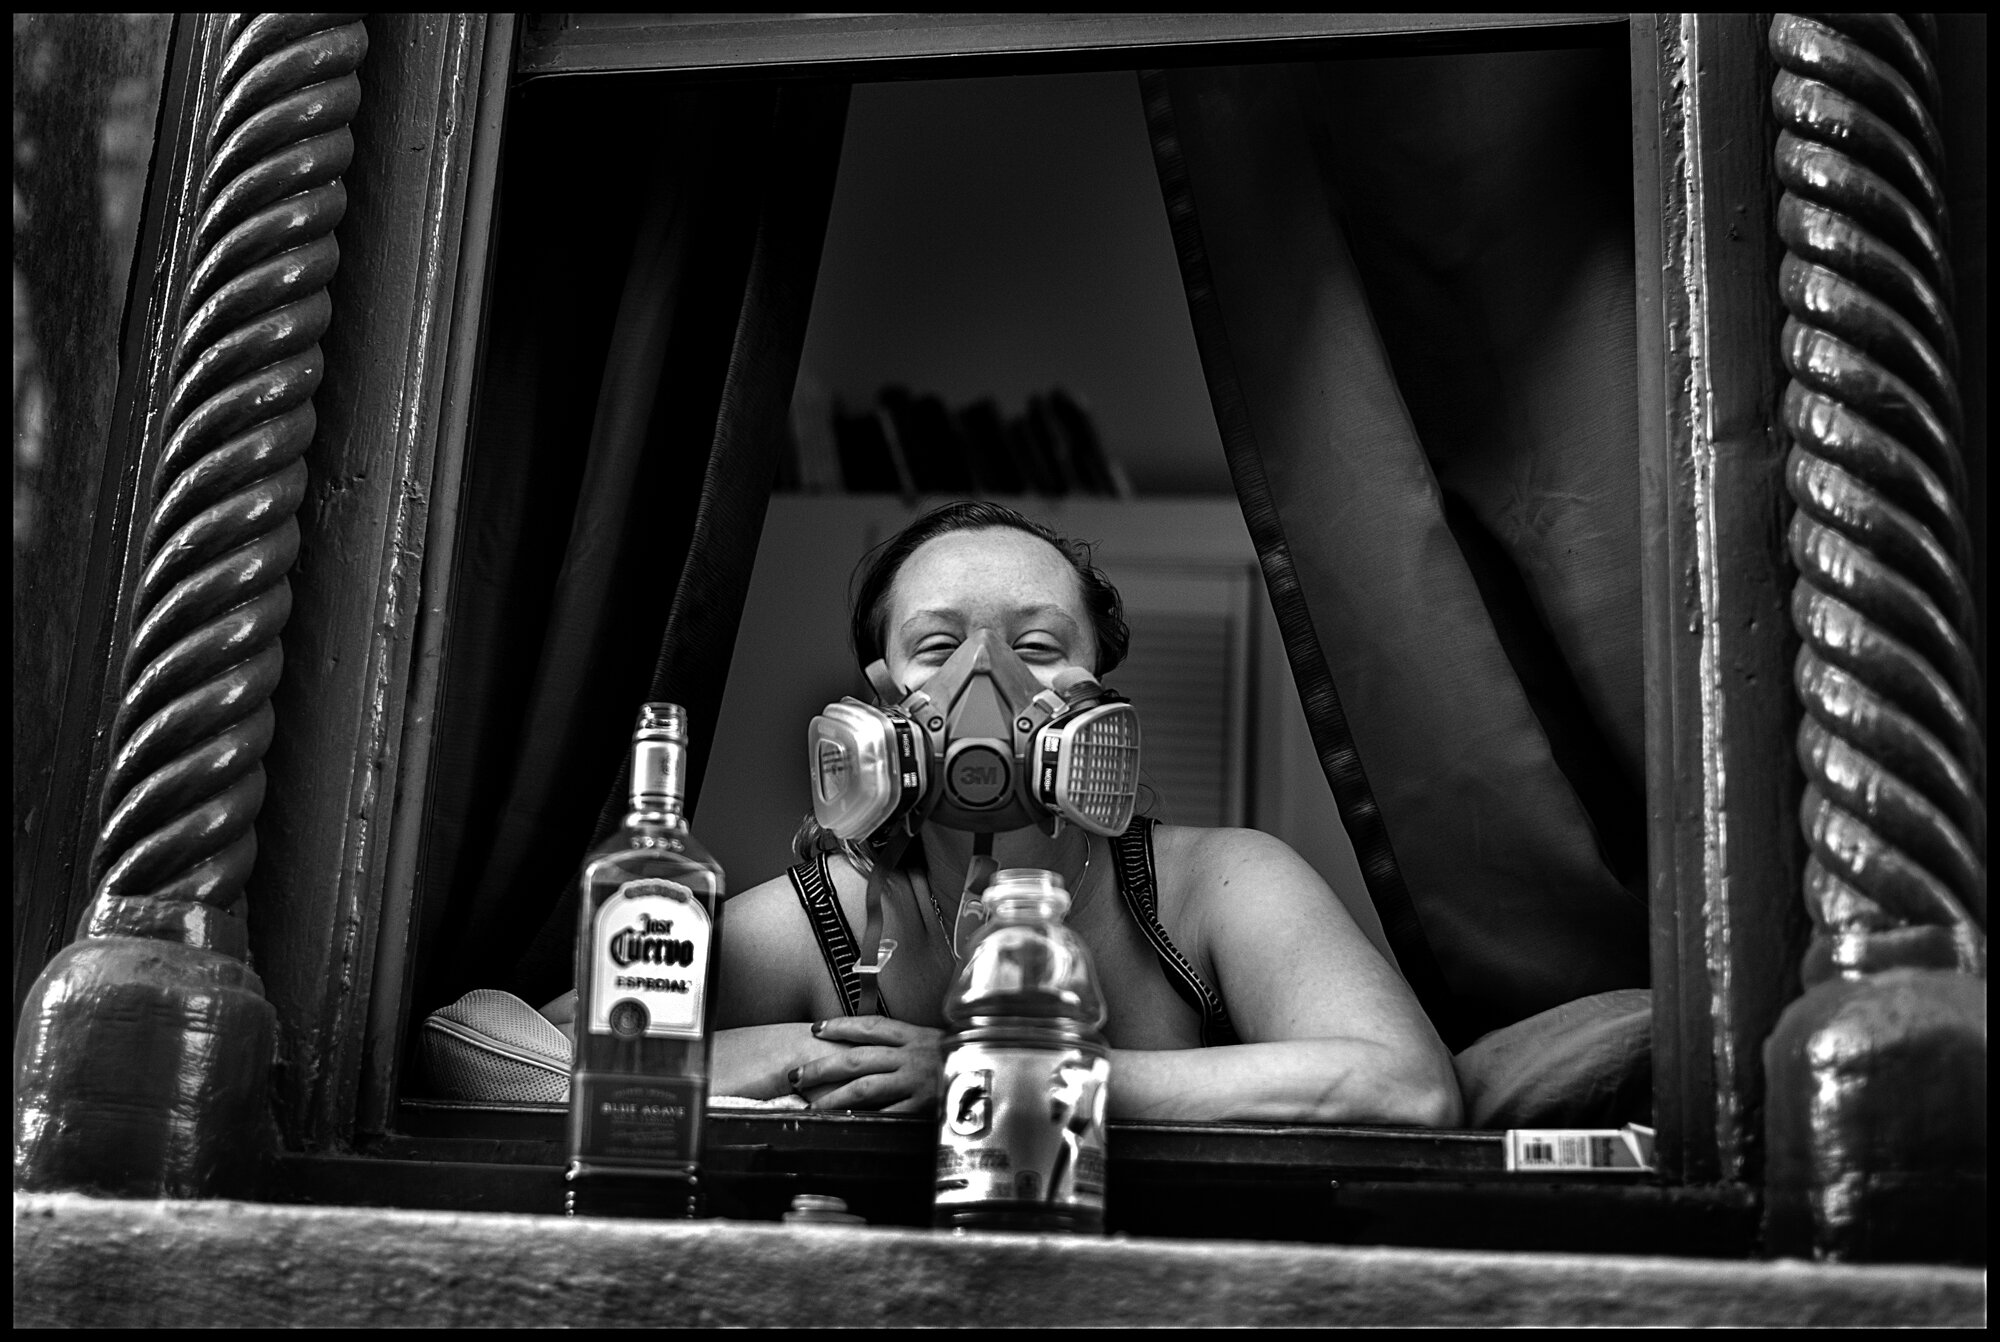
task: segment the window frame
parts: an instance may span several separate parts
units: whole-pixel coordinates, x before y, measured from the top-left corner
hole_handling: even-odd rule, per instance
[[[149,414],[158,414],[158,390],[169,353],[155,333],[169,320],[173,292],[163,268],[142,263],[169,250],[186,211],[181,199],[193,145],[201,72],[196,63],[192,16],[176,13],[168,43],[151,160],[128,279],[117,385],[95,504],[88,567],[78,578],[83,592],[73,648],[60,702],[50,707],[61,716],[56,739],[69,745],[52,764],[44,809],[49,817],[94,813],[108,760],[107,727],[118,707],[115,669],[123,660],[134,576],[131,551],[135,531],[143,526],[137,503],[155,458],[142,454],[142,424]],[[95,834],[88,826],[45,822],[38,826],[24,880],[17,877],[14,961],[14,1007],[17,1023],[23,1002],[41,968],[71,939],[91,895],[85,880]]]
[[[1746,437],[1773,442],[1775,309],[1762,278],[1776,270],[1764,199],[1769,163],[1762,105],[1770,74],[1755,16],[1705,16],[1684,22],[1644,14],[1625,18],[1631,55],[1641,391],[1642,559],[1646,593],[1647,755],[1655,1010],[1656,1114],[1662,1175],[1678,1183],[1742,1182],[1760,1139],[1761,1045],[1785,1002],[1798,993],[1795,945],[1805,915],[1795,894],[1802,844],[1790,819],[1797,794],[1789,748],[1788,642],[1782,553],[1760,543],[1786,498],[1776,475],[1748,459],[1736,480],[1690,473],[1698,426],[1669,391],[1704,375],[1715,421]],[[752,17],[704,23],[684,42],[638,27],[552,29],[530,18],[520,24],[513,80],[642,70],[767,78],[836,72],[855,79],[1045,72],[1051,68],[1123,68],[1136,62],[1242,61],[1540,45],[1595,39],[1606,15],[1285,16],[1279,36],[1247,37],[1239,16],[1174,16],[1170,40],[1145,16],[1022,17],[960,14],[945,40],[936,31],[841,19]],[[370,1074],[359,1131],[394,1131],[393,1067],[382,1054],[401,1050],[406,1011],[381,1012],[370,1017]],[[1762,242],[1717,253],[1702,240],[1739,222],[1746,196]],[[1666,577],[1692,569],[1707,600],[1694,641],[1685,632],[1686,592]],[[1718,666],[1716,641],[1739,618],[1756,637],[1744,639],[1728,675]],[[425,583],[432,630],[443,625],[449,577],[434,566]],[[1719,498],[1761,484],[1763,508],[1715,517]],[[1713,355],[1701,371],[1689,366],[1687,332],[1706,322]],[[377,981],[393,984],[404,967],[397,941],[386,937]],[[399,814],[391,839],[413,841],[421,814]],[[400,928],[413,888],[399,885],[392,895]],[[1673,100],[1660,101],[1679,71],[1694,68]],[[1721,722],[1748,720],[1763,730],[1721,733]],[[406,741],[405,784],[422,782]],[[566,53],[552,33],[589,34]],[[442,526],[434,528],[432,553],[449,555]],[[841,52],[811,56],[830,37]],[[434,674],[416,692],[435,693]]]
[[[1047,16],[957,16],[960,44],[939,42],[937,29],[878,24],[844,56],[809,58],[831,19],[746,16],[645,57],[697,77],[819,75],[908,78],[1557,45],[1600,40],[1605,23],[1626,25],[1632,69],[1649,830],[1660,1192],[1706,1187],[1735,1196],[1756,1179],[1761,1129],[1761,1044],[1797,987],[1803,925],[1791,691],[1777,401],[1769,68],[1757,15],[1480,15],[1452,16],[1267,16],[1274,34],[1248,35],[1240,15],[1080,16],[1097,27]],[[286,1041],[273,1097],[291,1151],[393,1150],[405,1128],[397,1085],[410,1005],[408,964],[456,533],[495,220],[497,167],[509,92],[525,76],[581,77],[578,60],[556,71],[535,22],[508,15],[374,15],[350,190],[314,453],[316,492],[300,515],[303,543],[260,834],[263,850],[249,905],[254,949]],[[171,340],[173,314],[157,303],[143,317],[156,371]],[[215,71],[212,24],[196,66],[204,83]],[[117,542],[132,573],[139,527]]]

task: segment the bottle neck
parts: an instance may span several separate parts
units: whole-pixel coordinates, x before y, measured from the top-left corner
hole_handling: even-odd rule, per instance
[[[685,832],[687,828],[686,818],[677,807],[670,809],[663,809],[650,805],[643,807],[634,807],[626,812],[625,825],[627,831],[642,834],[664,834]]]
[[[644,831],[684,829],[686,750],[684,743],[645,732],[634,741],[627,821],[627,827]]]
[[[1070,900],[1058,888],[1055,892],[1011,893],[999,898],[989,898],[986,903],[986,917],[989,922],[997,924],[1028,923],[1061,923],[1070,908]]]

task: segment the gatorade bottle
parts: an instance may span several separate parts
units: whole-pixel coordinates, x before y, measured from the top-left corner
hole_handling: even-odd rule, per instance
[[[943,1052],[943,1089],[934,1199],[935,1223],[940,1228],[1102,1233],[1104,1224],[1105,1120],[1109,1062],[1102,1032],[1108,1014],[1086,947],[1063,922],[1071,901],[1060,877],[1047,870],[1024,868],[997,871],[981,899],[985,918],[943,1003],[950,1029]]]

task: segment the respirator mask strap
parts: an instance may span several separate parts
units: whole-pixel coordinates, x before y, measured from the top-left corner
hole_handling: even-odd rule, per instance
[[[865,924],[854,969],[860,984],[859,1015],[881,1015],[879,978],[898,945],[894,938],[883,938],[883,891],[889,873],[896,867],[913,836],[909,830],[903,830],[890,839],[884,848],[876,854],[868,875],[865,897]]]
[[[952,953],[955,961],[962,962],[985,916],[981,898],[997,868],[997,863],[992,854],[994,836],[993,832],[976,832],[973,836],[973,850],[953,927]]]

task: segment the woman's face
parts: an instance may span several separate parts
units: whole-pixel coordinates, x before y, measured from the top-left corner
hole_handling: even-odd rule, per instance
[[[1080,580],[1064,556],[1039,538],[1010,527],[949,532],[924,543],[903,563],[888,592],[884,656],[893,679],[906,690],[918,688],[979,628],[1014,650],[1044,686],[1051,685],[1057,673],[1072,665],[1094,673],[1098,658],[1095,634],[1083,602]]]

